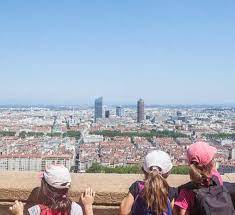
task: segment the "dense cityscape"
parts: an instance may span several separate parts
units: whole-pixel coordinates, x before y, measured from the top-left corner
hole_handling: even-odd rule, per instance
[[[48,164],[63,164],[73,172],[85,172],[95,163],[112,168],[119,166],[123,167],[134,165],[141,165],[144,156],[150,151],[156,149],[160,149],[169,153],[175,166],[182,166],[187,164],[186,152],[187,146],[198,140],[204,139],[211,145],[215,146],[218,150],[215,160],[221,173],[235,172],[235,108],[219,106],[214,107],[198,106],[149,106],[145,104],[143,99],[139,99],[136,105],[132,106],[116,106],[105,104],[102,96],[94,101],[94,107],[81,107],[73,106],[55,107],[45,106],[19,107],[2,106],[0,109],[0,170],[19,171],[43,171]]]

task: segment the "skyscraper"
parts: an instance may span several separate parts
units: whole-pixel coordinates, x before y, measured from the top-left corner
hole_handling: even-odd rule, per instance
[[[103,97],[100,97],[96,99],[95,102],[95,123],[98,118],[102,118],[103,116]]]
[[[143,121],[144,121],[144,100],[143,99],[139,99],[137,103],[137,122],[140,123]]]
[[[117,106],[116,109],[116,116],[121,117],[122,117],[122,107],[121,106]]]
[[[107,110],[105,112],[105,118],[109,118],[110,116],[110,112],[111,111]]]

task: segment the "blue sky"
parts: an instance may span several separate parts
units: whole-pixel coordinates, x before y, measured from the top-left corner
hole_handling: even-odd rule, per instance
[[[182,0],[176,1],[150,0],[146,1],[132,0],[119,0],[67,1],[63,0],[53,1],[15,1],[1,1],[0,8],[0,103],[35,104],[39,103],[58,104],[84,104],[93,103],[94,98],[103,95],[106,103],[134,103],[140,96],[149,104],[198,104],[235,103],[235,12],[235,0],[206,0]]]

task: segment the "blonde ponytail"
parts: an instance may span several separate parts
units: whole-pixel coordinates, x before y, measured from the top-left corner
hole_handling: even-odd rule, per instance
[[[166,211],[167,211],[167,204],[168,198],[169,186],[166,180],[161,175],[158,170],[154,170],[146,174],[145,184],[143,193],[143,197],[145,200],[147,204],[148,208],[149,208],[157,214],[161,214]]]

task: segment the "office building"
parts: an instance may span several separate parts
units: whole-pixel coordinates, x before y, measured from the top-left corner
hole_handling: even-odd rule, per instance
[[[137,122],[140,123],[143,121],[144,121],[144,100],[143,99],[139,99],[137,103]]]
[[[105,118],[109,118],[110,116],[110,112],[111,111],[107,110],[105,112]]]
[[[123,116],[122,107],[121,106],[117,106],[116,109],[116,116],[121,117]]]
[[[95,102],[95,122],[96,122],[98,118],[102,118],[103,116],[103,97],[100,97],[96,99]]]

